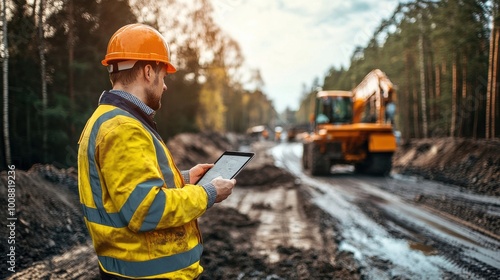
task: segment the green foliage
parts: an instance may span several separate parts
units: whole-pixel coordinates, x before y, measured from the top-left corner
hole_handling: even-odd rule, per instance
[[[225,127],[225,120],[224,115],[226,111],[226,108],[223,102],[223,88],[226,83],[226,74],[223,68],[216,68],[208,74],[207,80],[202,87],[199,98],[200,107],[197,113],[197,118],[196,122],[201,131],[224,131]]]
[[[238,76],[243,60],[238,44],[220,30],[213,20],[211,3],[205,0],[198,0],[186,5],[185,1],[167,0],[138,0],[130,2],[126,0],[106,0],[94,1],[74,0],[59,2],[46,0],[43,22],[46,69],[46,76],[48,101],[46,109],[42,103],[42,83],[39,47],[41,43],[37,18],[39,1],[9,1],[13,15],[8,22],[9,62],[8,76],[9,88],[9,126],[13,164],[25,170],[35,163],[53,163],[60,167],[75,166],[79,136],[88,118],[96,107],[101,92],[110,88],[108,73],[101,63],[106,51],[108,40],[117,29],[128,23],[145,22],[159,29],[171,44],[171,49],[178,72],[166,78],[168,89],[162,100],[162,107],[156,115],[159,133],[165,139],[180,133],[207,130],[244,132],[250,125],[269,123],[275,114],[272,104],[262,92],[251,92],[244,90]],[[0,170],[6,167],[3,159],[0,163]],[[3,136],[0,142],[3,156]],[[215,72],[209,68],[220,69]]]
[[[332,68],[325,77],[322,88],[329,89],[350,90],[360,83],[364,76],[373,69],[378,68],[385,72],[396,86],[398,114],[396,128],[400,130],[405,138],[424,136],[423,113],[427,122],[427,136],[438,136],[482,137],[484,133],[485,121],[484,113],[486,105],[485,96],[488,77],[488,63],[490,16],[489,2],[484,0],[458,1],[451,0],[431,1],[416,0],[400,4],[389,19],[383,21],[366,47],[359,47],[353,53],[350,66],[347,70]],[[302,101],[301,110],[310,108],[310,95],[305,95]],[[422,97],[425,97],[425,112],[422,104]],[[299,110],[303,119],[306,113]],[[423,87],[425,96],[420,95]],[[419,66],[423,64],[424,70]]]

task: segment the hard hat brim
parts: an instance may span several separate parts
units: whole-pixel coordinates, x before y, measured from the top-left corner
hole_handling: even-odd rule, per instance
[[[175,73],[177,71],[176,67],[172,65],[173,64],[167,62],[166,65],[166,72],[169,74]]]

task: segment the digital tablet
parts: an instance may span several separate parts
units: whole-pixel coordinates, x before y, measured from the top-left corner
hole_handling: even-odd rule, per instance
[[[216,161],[213,167],[208,170],[196,183],[196,185],[204,185],[211,182],[215,178],[220,176],[225,179],[230,179],[234,178],[253,157],[255,153],[249,152],[245,152],[225,151]]]

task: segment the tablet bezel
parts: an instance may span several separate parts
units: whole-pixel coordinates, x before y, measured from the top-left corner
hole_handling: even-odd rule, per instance
[[[250,161],[255,155],[255,153],[253,152],[248,152],[230,151],[226,151],[221,154],[221,156],[214,162],[214,166],[211,169],[215,167],[220,160],[225,156],[239,156],[247,158],[246,162],[230,177],[232,178],[224,178],[227,179],[232,179],[236,177],[240,172]],[[199,178],[195,184],[198,185],[199,183],[205,176],[209,171],[210,169],[206,171],[204,175]]]

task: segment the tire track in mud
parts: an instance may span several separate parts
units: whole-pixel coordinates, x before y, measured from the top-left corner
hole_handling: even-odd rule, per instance
[[[441,187],[438,183],[432,182],[433,186],[425,186],[425,182],[418,180],[410,184],[412,189],[399,189],[401,183],[391,178],[378,178],[349,174],[349,171],[322,177],[310,177],[302,172],[300,165],[300,152],[294,151],[293,145],[286,144],[286,148],[278,147],[273,152],[279,164],[290,170],[306,184],[312,186],[311,191],[321,202],[321,207],[330,212],[332,216],[340,218],[341,249],[354,252],[363,267],[361,274],[370,279],[399,275],[406,279],[417,279],[438,276],[442,279],[499,279],[500,273],[499,240],[472,230],[464,226],[464,222],[457,223],[456,219],[447,219],[446,215],[439,215],[440,210],[430,211],[425,207],[421,207],[415,203],[415,198],[419,198],[419,190],[429,190],[425,197],[430,197],[429,193],[442,198],[461,197],[465,202],[469,199],[477,204],[488,204],[491,199]],[[387,246],[387,251],[392,247],[386,243],[400,243],[396,251],[405,251],[416,261],[425,262],[432,267],[433,273],[416,270],[409,265],[400,264],[398,259],[387,255],[374,253],[378,248],[372,246],[362,239],[367,239],[382,246]],[[362,224],[363,216],[373,221]],[[389,236],[375,236],[386,231]],[[377,231],[374,222],[380,227]],[[359,211],[364,214],[352,214]],[[374,231],[368,228],[374,226]],[[411,251],[421,252],[421,256],[417,253]],[[390,187],[383,187],[386,183]],[[331,204],[337,204],[334,208]],[[441,188],[435,189],[436,185]]]
[[[498,279],[500,276],[500,270],[492,265],[485,264],[484,256],[478,256],[479,258],[483,257],[483,262],[475,259],[470,252],[475,249],[465,249],[462,242],[447,239],[438,235],[415,223],[410,222],[400,216],[385,210],[375,202],[363,199],[356,202],[357,205],[363,205],[361,208],[365,214],[385,227],[392,236],[398,239],[404,240],[408,240],[408,244],[411,249],[420,251],[427,256],[441,256],[453,266],[443,267],[443,279]],[[475,246],[480,247],[498,246],[499,245],[480,243],[463,235],[457,233],[449,232],[449,234]],[[445,231],[448,230],[443,226],[433,224]],[[426,221],[431,224],[434,222]]]
[[[251,190],[251,195],[247,195],[247,188],[243,189],[236,188],[225,203],[226,206],[235,207],[242,213],[247,215],[251,218],[260,222],[253,242],[254,250],[268,257],[269,262],[273,263],[279,261],[280,257],[278,251],[278,247],[294,247],[305,250],[313,249],[318,250],[322,247],[322,243],[319,225],[312,223],[308,223],[298,198],[298,194],[295,187],[278,186],[276,188],[260,190],[256,187]]]

